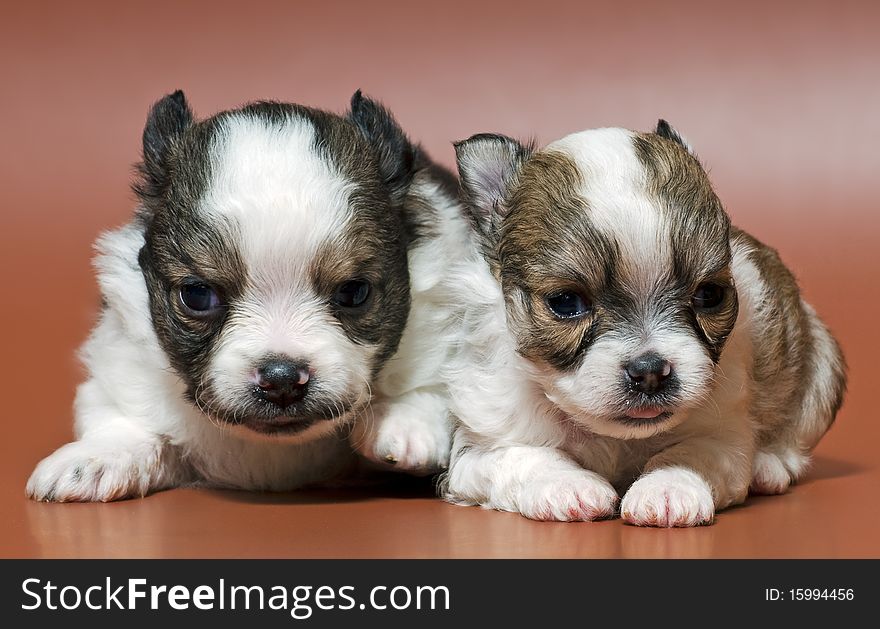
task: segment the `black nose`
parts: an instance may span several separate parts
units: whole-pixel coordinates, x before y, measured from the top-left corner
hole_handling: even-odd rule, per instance
[[[273,359],[263,364],[257,371],[257,396],[283,409],[300,400],[305,396],[310,376],[308,365],[284,359]]]
[[[647,394],[654,394],[662,390],[672,372],[672,365],[656,353],[646,353],[634,359],[625,365],[625,372],[631,386],[638,391]]]

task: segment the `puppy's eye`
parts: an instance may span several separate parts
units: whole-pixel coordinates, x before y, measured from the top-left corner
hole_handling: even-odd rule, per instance
[[[188,281],[181,286],[179,294],[180,300],[189,313],[198,316],[205,316],[213,314],[222,306],[222,302],[216,290],[209,285],[200,281],[195,280]]]
[[[581,317],[587,314],[591,309],[591,304],[587,299],[578,293],[573,291],[562,291],[552,294],[545,298],[548,307],[555,316],[565,319]]]
[[[354,308],[363,305],[370,295],[370,284],[364,280],[349,280],[339,285],[334,293],[333,300],[336,304],[345,308]]]
[[[693,307],[697,310],[710,310],[719,306],[723,301],[725,294],[725,287],[711,282],[706,282],[698,286],[692,298]]]

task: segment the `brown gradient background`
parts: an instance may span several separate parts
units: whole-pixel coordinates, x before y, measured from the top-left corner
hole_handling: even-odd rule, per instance
[[[877,410],[878,211],[876,196],[880,143],[880,4],[869,2],[536,2],[442,2],[425,8],[414,2],[253,2],[4,3],[0,9],[0,208],[2,430],[0,468],[0,556],[517,557],[880,557],[879,421]],[[182,489],[115,504],[35,504],[24,499],[24,483],[36,462],[71,438],[71,400],[82,373],[73,356],[93,322],[99,300],[89,262],[92,241],[101,230],[126,222],[135,203],[128,187],[146,113],[154,99],[181,87],[202,116],[258,98],[286,100],[342,111],[357,87],[387,102],[411,135],[447,166],[454,162],[450,142],[486,130],[549,141],[578,129],[607,125],[648,129],[663,115],[695,144],[735,222],[776,247],[800,279],[804,292],[840,338],[850,363],[850,390],[838,422],[816,451],[816,464],[806,480],[784,497],[750,498],[746,505],[722,513],[714,526],[693,530],[641,530],[615,521],[590,524],[533,523],[515,515],[445,505],[417,482],[358,491],[272,495]]]

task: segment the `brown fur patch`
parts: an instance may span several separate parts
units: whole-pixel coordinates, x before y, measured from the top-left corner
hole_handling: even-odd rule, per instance
[[[787,391],[785,403],[793,402],[791,392],[802,398],[803,393],[798,385],[804,379],[809,362],[807,358],[811,351],[811,340],[808,333],[808,322],[801,307],[799,291],[793,276],[780,260],[776,251],[764,245],[751,236],[739,230],[734,230],[733,239],[747,244],[751,250],[749,259],[758,269],[762,278],[767,284],[765,299],[755,306],[757,313],[756,318],[766,320],[768,324],[761,332],[760,342],[755,344],[753,370],[752,377],[763,391],[761,395],[756,395],[753,405],[758,416],[776,415],[780,410],[772,400],[782,391]]]
[[[580,196],[581,176],[577,167],[568,156],[554,150],[535,153],[523,167],[516,186],[507,201],[510,209],[502,225],[497,252],[502,286],[507,297],[509,314],[517,323],[511,328],[516,331],[520,353],[533,360],[550,363],[560,369],[572,366],[597,331],[598,310],[580,319],[559,320],[549,309],[545,301],[548,296],[563,289],[577,292],[589,301],[602,291],[609,278],[617,253],[615,245],[594,228],[589,220],[587,202]]]
[[[697,159],[676,141],[654,134],[637,134],[633,140],[635,153],[647,171],[647,192],[660,205],[671,236],[673,269],[672,275],[687,293],[692,294],[702,282],[713,282],[725,288],[725,297],[721,305],[710,312],[694,312],[694,322],[714,360],[718,361],[722,349],[735,324],[738,312],[737,294],[729,269],[731,255],[729,242],[730,222],[704,170]]]
[[[688,272],[706,275],[719,271],[730,261],[729,240],[730,221],[712,187],[707,175],[697,159],[679,144],[654,134],[638,134],[632,139],[636,154],[647,171],[647,191],[658,203],[667,217],[672,233],[676,273]]]
[[[845,387],[845,368],[842,356],[835,342],[831,339],[837,354],[835,363],[830,366],[830,381],[822,384],[828,389],[828,397],[813,407],[825,417],[802,417],[807,396],[817,395],[815,379],[825,365],[817,364],[814,318],[805,310],[795,278],[781,260],[777,252],[741,230],[733,229],[732,241],[749,249],[749,259],[756,267],[766,285],[764,299],[755,306],[755,319],[759,323],[758,336],[753,339],[754,349],[752,376],[756,384],[752,405],[752,413],[761,428],[758,437],[758,445],[772,449],[772,444],[786,433],[815,432],[805,428],[804,424],[821,424],[816,440],[831,423],[841,403]],[[797,443],[799,439],[785,438],[787,443]],[[805,448],[814,446],[813,442],[801,444]]]

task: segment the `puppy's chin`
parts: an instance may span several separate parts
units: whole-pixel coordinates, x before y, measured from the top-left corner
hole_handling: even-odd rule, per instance
[[[303,443],[319,439],[332,433],[347,421],[348,415],[339,418],[319,420],[315,421],[291,419],[287,422],[281,421],[272,425],[260,420],[252,422],[226,423],[222,425],[223,429],[236,436],[247,440],[294,444]]]

